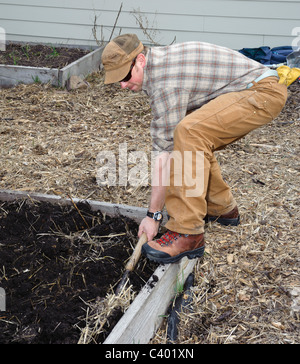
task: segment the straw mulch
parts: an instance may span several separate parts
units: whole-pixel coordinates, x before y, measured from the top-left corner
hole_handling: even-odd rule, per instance
[[[203,260],[195,267],[195,282],[193,290],[193,312],[182,314],[178,343],[299,343],[300,288],[299,273],[299,157],[300,85],[295,83],[289,87],[289,99],[283,113],[270,124],[253,132],[238,142],[217,154],[225,178],[231,186],[239,205],[241,216],[241,225],[237,227],[223,227],[217,224],[209,224],[206,229],[207,252]],[[102,187],[97,184],[97,154],[102,151],[114,151],[118,157],[120,143],[127,143],[128,151],[142,151],[148,153],[150,161],[151,141],[149,130],[151,111],[146,96],[122,90],[117,86],[104,86],[102,73],[96,73],[88,76],[89,88],[69,92],[46,85],[21,85],[12,89],[0,90],[0,189],[31,191],[105,201],[147,207],[150,194],[149,186]],[[167,342],[164,326],[152,341],[160,343]],[[128,160],[130,170],[137,162]]]

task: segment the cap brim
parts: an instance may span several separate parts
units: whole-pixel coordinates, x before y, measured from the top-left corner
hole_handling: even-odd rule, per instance
[[[126,77],[130,70],[130,69],[132,62],[132,60],[121,67],[117,69],[113,70],[106,71],[105,75],[105,79],[104,84],[110,84],[119,82]]]

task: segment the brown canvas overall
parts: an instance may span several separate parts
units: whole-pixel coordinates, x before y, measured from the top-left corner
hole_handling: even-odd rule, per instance
[[[170,185],[167,189],[166,202],[166,208],[170,218],[166,225],[169,230],[185,234],[198,234],[204,232],[204,218],[206,214],[218,216],[229,212],[237,205],[229,187],[223,180],[218,162],[215,157],[214,152],[241,138],[253,130],[268,123],[278,116],[285,104],[287,97],[287,86],[278,83],[277,77],[268,77],[259,82],[254,84],[251,88],[238,92],[227,93],[216,98],[195,111],[189,114],[177,125],[174,135],[174,155],[183,156],[185,151],[190,151],[194,157],[187,162],[185,158],[182,158],[183,164],[182,168],[176,168],[176,163],[171,164]],[[202,182],[198,194],[190,193],[196,186],[191,186],[184,174],[184,163],[190,163],[193,177],[201,174]],[[182,183],[178,185],[175,181],[178,173],[182,174],[181,179]],[[202,152],[203,158],[197,160],[196,155],[197,151]]]

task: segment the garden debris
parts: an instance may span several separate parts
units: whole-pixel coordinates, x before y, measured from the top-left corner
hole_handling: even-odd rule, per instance
[[[291,310],[291,314],[295,313],[300,312],[300,286],[296,287],[294,287],[290,292],[293,302],[292,300]]]
[[[180,314],[183,312],[192,312],[193,292],[194,275],[192,272],[187,278],[185,284],[183,288],[177,292],[172,304],[169,310],[167,334],[168,340],[171,343],[176,343],[178,336],[178,327],[180,320]],[[181,287],[176,287],[179,288]]]
[[[89,87],[90,87],[89,83],[81,78],[81,77],[74,75],[68,79],[66,83],[66,87],[68,91],[79,89],[85,89]]]

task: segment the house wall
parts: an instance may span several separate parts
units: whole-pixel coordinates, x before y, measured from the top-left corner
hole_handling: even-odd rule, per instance
[[[197,40],[214,43],[236,49],[248,47],[292,45],[299,40],[300,47],[300,1],[292,0],[285,1],[271,0],[250,1],[246,0],[150,0],[53,0],[49,1],[35,0],[0,0],[0,28],[5,28],[7,41],[14,41],[93,46],[97,45],[92,30],[96,24],[96,36],[99,43],[107,41],[120,33],[136,33],[145,44],[159,44],[164,45],[182,41]],[[113,30],[121,4],[123,4],[115,29]]]

